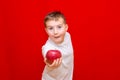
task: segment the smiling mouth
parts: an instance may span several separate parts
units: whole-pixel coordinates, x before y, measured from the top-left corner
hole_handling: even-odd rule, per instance
[[[55,38],[59,38],[61,36],[55,36],[57,37],[53,37]]]

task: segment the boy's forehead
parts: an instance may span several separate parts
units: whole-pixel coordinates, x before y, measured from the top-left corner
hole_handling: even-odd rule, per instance
[[[63,18],[59,18],[57,19],[53,19],[49,20],[46,22],[46,26],[55,25],[59,25],[64,23],[64,19]]]
[[[58,18],[52,18],[47,21],[47,22],[50,21],[60,21],[60,22],[64,21],[64,19],[60,17],[56,17]]]

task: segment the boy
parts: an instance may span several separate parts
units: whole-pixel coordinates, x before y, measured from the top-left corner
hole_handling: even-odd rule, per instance
[[[70,34],[67,32],[68,28],[68,25],[66,24],[66,20],[64,16],[61,12],[57,11],[55,11],[50,13],[45,17],[44,22],[45,26],[45,30],[49,37],[45,44],[45,46],[44,44],[42,48],[42,52],[44,59],[44,61],[46,65],[43,72],[42,76],[42,80],[72,80],[73,76],[73,64],[74,66],[73,61],[74,63],[73,57],[74,59],[73,52],[73,48],[72,46]],[[52,64],[49,64],[49,63],[46,58],[46,54],[48,50],[59,50],[61,52],[62,56],[61,58],[54,60]]]

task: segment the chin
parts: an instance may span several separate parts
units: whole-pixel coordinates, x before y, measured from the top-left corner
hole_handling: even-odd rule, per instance
[[[64,41],[57,41],[54,43],[59,44],[60,44]]]

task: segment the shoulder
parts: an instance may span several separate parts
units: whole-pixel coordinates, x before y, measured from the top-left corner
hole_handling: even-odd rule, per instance
[[[70,36],[70,33],[68,32],[66,32],[66,35]]]
[[[50,39],[48,39],[44,45],[43,44],[42,49],[47,48],[52,48],[53,46],[53,45]]]
[[[70,36],[72,35],[68,32],[66,32],[66,36],[72,37]]]
[[[45,58],[45,56],[48,50],[55,49],[55,47],[49,39],[48,39],[44,45],[42,47],[42,53]]]
[[[66,40],[71,39],[71,36],[69,32],[66,32],[65,37]]]

